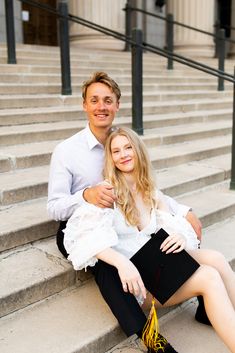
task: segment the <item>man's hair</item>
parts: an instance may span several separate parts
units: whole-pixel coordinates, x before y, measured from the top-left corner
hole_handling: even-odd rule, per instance
[[[129,141],[133,149],[135,160],[134,172],[136,184],[136,191],[141,194],[146,204],[151,208],[157,206],[156,193],[156,186],[153,174],[153,171],[150,159],[146,148],[143,142],[137,134],[131,129],[124,127],[120,127],[111,132],[107,139],[105,146],[105,153],[104,178],[108,180],[114,187],[117,198],[117,204],[123,213],[128,223],[135,226],[139,223],[139,213],[135,205],[135,201],[123,174],[120,170],[116,168],[112,157],[111,144],[114,138],[118,136],[125,136]]]
[[[119,101],[121,96],[121,92],[119,87],[117,83],[110,77],[109,77],[107,73],[103,72],[95,72],[92,76],[91,78],[86,81],[83,82],[82,91],[82,97],[85,102],[88,87],[92,84],[95,83],[102,83],[109,87],[112,92],[116,95],[117,101]]]

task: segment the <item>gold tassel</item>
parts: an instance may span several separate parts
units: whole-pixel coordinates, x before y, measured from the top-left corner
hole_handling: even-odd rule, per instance
[[[146,323],[144,327],[142,335],[142,339],[146,347],[153,349],[156,352],[161,349],[164,353],[164,346],[166,345],[167,341],[164,337],[159,334],[159,327],[157,314],[155,306],[155,298],[153,298],[152,303],[151,309]]]

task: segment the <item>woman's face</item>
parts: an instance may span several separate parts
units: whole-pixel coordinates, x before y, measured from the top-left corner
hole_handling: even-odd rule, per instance
[[[130,173],[134,171],[135,163],[135,156],[134,151],[127,137],[119,135],[119,136],[114,137],[111,143],[111,153],[112,157],[115,167],[124,173]]]

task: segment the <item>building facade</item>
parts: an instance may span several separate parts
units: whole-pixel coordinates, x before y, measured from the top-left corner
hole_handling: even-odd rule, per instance
[[[225,29],[227,38],[235,40],[235,30],[231,30],[228,26],[235,27],[235,0],[133,0],[129,0],[130,5],[154,14],[164,16],[169,13],[174,15],[174,20],[211,33],[215,33],[215,24],[218,22],[220,27]],[[49,14],[44,11],[23,3],[17,0],[13,0],[14,4],[16,41],[21,43],[47,45],[58,45],[57,22],[55,15]],[[126,0],[117,0],[113,1],[107,0],[40,0],[39,2],[56,9],[59,1],[68,3],[70,13],[100,25],[121,33],[125,34],[125,10]],[[192,53],[202,56],[213,57],[215,53],[215,43],[213,37],[176,25],[174,27],[174,50],[183,54]],[[88,48],[95,48],[117,50],[124,50],[124,43],[116,39],[75,23],[70,23],[70,40],[72,45],[80,46]],[[145,41],[149,43],[160,47],[164,47],[166,43],[165,21],[133,10],[132,17],[132,25],[143,30]],[[3,0],[0,4],[0,42],[6,41],[5,34],[5,11]],[[235,56],[235,43],[227,43],[227,52],[229,56]]]

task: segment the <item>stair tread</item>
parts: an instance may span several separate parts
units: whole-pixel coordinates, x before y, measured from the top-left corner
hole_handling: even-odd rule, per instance
[[[97,345],[107,350],[124,338],[124,336],[121,332],[114,317],[103,300],[94,282],[92,281],[81,287],[73,289],[44,301],[21,312],[13,314],[9,317],[3,318],[0,323],[1,349],[1,353],[9,353],[14,351],[17,346],[17,353],[27,353],[31,351],[35,353],[48,352],[60,353],[64,352],[90,353],[96,351]],[[22,337],[24,337],[24,342],[22,345]],[[107,334],[109,339],[105,339]]]

